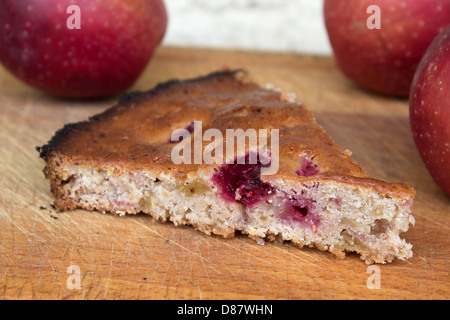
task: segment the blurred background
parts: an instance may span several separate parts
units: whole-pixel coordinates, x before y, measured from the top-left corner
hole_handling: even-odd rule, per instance
[[[191,46],[205,48],[237,49],[309,53],[323,55],[331,54],[331,47],[329,43],[323,19],[323,0],[165,0],[169,16],[169,24],[163,44],[174,46]]]

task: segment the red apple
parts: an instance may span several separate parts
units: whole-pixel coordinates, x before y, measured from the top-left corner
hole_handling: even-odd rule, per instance
[[[0,0],[0,62],[16,76],[32,86],[58,96],[77,98],[98,98],[117,94],[129,88],[139,76],[150,60],[155,48],[164,36],[167,24],[167,15],[163,0]]]
[[[446,194],[450,196],[450,24],[432,43],[426,52],[418,67],[412,83],[410,98],[410,120],[413,136],[416,144],[424,162],[430,173],[436,182],[443,190]]]
[[[427,48],[435,37],[450,23],[450,0],[325,0],[324,9],[325,23],[338,66],[348,77],[361,86],[383,94],[404,97],[408,96],[412,79],[418,64]],[[379,10],[372,10],[374,4]],[[374,22],[379,22],[378,26]]]

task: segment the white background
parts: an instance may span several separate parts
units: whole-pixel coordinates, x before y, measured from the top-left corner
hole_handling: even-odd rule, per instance
[[[329,55],[331,51],[323,19],[323,0],[165,0],[169,16],[169,22],[164,44],[175,46],[192,46],[196,47],[290,52],[321,54]]]

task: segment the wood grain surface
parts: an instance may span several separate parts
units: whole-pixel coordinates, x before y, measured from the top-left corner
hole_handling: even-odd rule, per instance
[[[450,295],[449,266],[449,226],[450,200],[434,183],[423,164],[413,142],[408,119],[408,101],[379,96],[355,86],[338,71],[332,58],[284,54],[206,50],[164,47],[159,49],[148,67],[132,89],[147,90],[159,82],[174,78],[195,77],[226,66],[247,68],[254,80],[263,85],[270,82],[284,91],[297,93],[297,99],[307,105],[321,125],[342,148],[351,150],[355,158],[371,176],[394,182],[404,182],[416,189],[417,194],[413,209],[416,223],[404,237],[413,244],[414,257],[406,262],[400,261],[376,266],[374,271],[353,253],[342,260],[328,253],[308,248],[300,249],[289,243],[268,243],[262,246],[242,235],[229,239],[206,235],[188,227],[176,227],[172,224],[157,222],[143,214],[123,217],[80,210],[59,213],[51,207],[53,199],[42,171],[44,164],[34,148],[47,142],[54,132],[68,122],[80,121],[105,109],[117,101],[117,97],[104,100],[80,101],[57,99],[26,86],[4,70],[0,70],[0,298],[9,299],[448,299]],[[379,276],[379,288],[371,287],[373,276]]]

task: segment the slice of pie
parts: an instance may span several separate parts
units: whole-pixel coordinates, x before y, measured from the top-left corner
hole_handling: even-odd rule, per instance
[[[415,191],[405,184],[385,182],[369,178],[357,163],[350,158],[350,152],[341,150],[316,122],[306,107],[293,101],[292,97],[275,90],[260,87],[249,81],[244,70],[218,72],[191,80],[173,80],[159,85],[150,91],[125,94],[115,106],[83,122],[65,125],[47,144],[38,149],[46,164],[44,172],[50,183],[56,207],[62,210],[81,208],[122,215],[143,212],[159,220],[172,222],[176,225],[191,225],[204,233],[232,237],[238,231],[262,243],[266,240],[288,240],[301,247],[306,245],[329,251],[340,257],[345,256],[345,252],[358,252],[367,263],[385,263],[397,258],[404,260],[412,256],[411,245],[399,236],[401,232],[406,232],[414,220],[411,214],[411,206]],[[259,133],[256,148],[252,136]]]

